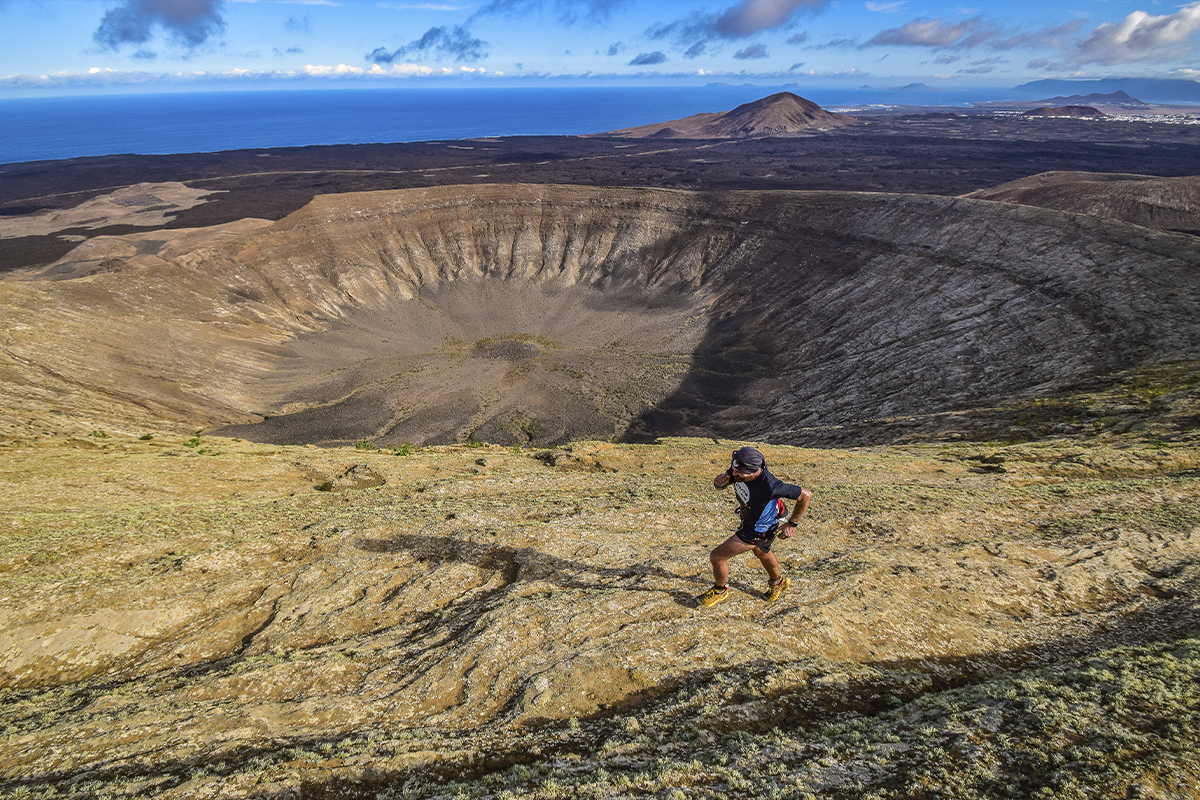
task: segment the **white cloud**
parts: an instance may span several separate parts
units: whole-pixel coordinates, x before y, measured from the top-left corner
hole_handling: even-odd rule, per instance
[[[365,74],[366,69],[359,67],[343,64],[339,64],[335,66],[321,65],[310,65],[304,65],[303,72],[310,75],[317,76],[340,75]]]
[[[655,51],[648,53],[641,53],[627,63],[632,66],[643,66],[660,64],[668,60],[668,57],[660,51]]]
[[[907,0],[896,0],[892,2],[878,2],[872,0],[866,3],[866,8],[871,11],[882,13],[895,13],[900,11],[907,4]]]
[[[361,67],[340,63],[336,65],[306,65],[303,69],[304,74],[315,77],[379,76],[380,77],[400,77],[416,75],[429,75],[435,73],[431,67],[408,63],[392,64],[386,67],[374,63],[369,69]],[[442,74],[451,74],[455,72],[452,68],[443,69]],[[475,70],[465,69],[462,72],[469,73]]]
[[[221,0],[188,0],[184,2],[169,0],[125,0],[120,4],[107,10],[93,36],[93,40],[106,49],[117,50],[126,45],[144,46],[153,40],[158,29],[166,32],[175,43],[192,52],[225,30],[226,24],[221,14]]]
[[[163,73],[93,67],[81,72],[60,71],[55,73],[35,75],[25,74],[0,77],[0,90],[47,90],[155,85],[181,87],[210,85],[234,82],[241,84],[250,81],[273,83],[309,80],[335,80],[358,78],[365,80],[392,80],[435,75],[435,70],[420,64],[402,63],[387,66],[372,65],[369,69],[348,64],[325,65],[310,64],[299,70],[256,70],[237,68],[215,71],[198,69],[188,72]],[[444,70],[445,75],[482,76],[489,73],[481,69]]]
[[[983,46],[996,50],[1045,47],[1062,48],[1069,37],[1077,33],[1083,24],[1082,20],[1074,20],[1062,25],[1034,30],[1005,29],[998,22],[977,16],[951,24],[941,19],[917,18],[901,26],[881,31],[863,46],[899,45],[917,47],[971,49]]]
[[[788,21],[794,13],[803,8],[819,8],[825,4],[824,0],[742,0],[738,4],[728,10],[717,19],[715,27],[719,34],[732,38],[747,37],[764,30],[774,29]]]
[[[739,60],[769,58],[769,55],[766,46],[760,43],[755,43],[735,53],[734,58]]]
[[[789,25],[798,14],[805,12],[817,13],[827,6],[831,0],[741,0],[723,12],[708,14],[694,11],[687,17],[669,23],[652,25],[645,33],[651,39],[675,38],[681,47],[688,48],[685,57],[691,58],[703,54],[707,42],[714,40],[733,40],[747,38],[764,31],[777,29]]]
[[[1193,37],[1200,28],[1200,1],[1182,8],[1172,15],[1152,16],[1140,10],[1131,13],[1118,23],[1106,23],[1099,25],[1079,47],[1071,61],[1076,64],[1092,63],[1119,64],[1145,60],[1165,61],[1178,57],[1192,49],[1187,40]]]
[[[899,27],[882,31],[866,43],[870,45],[891,45],[937,47],[948,47],[962,44],[963,39],[973,32],[978,30],[983,23],[980,17],[976,17],[952,24],[947,24],[940,19],[932,19],[921,17]]]
[[[108,68],[90,67],[87,72],[75,72],[61,71],[49,74],[32,75],[28,74],[13,75],[0,78],[0,89],[11,90],[111,87],[126,85],[143,85],[174,80],[171,76],[132,70],[125,71]]]
[[[795,75],[801,75],[809,77],[862,77],[869,76],[870,73],[858,70],[857,68],[849,68],[851,69],[833,71],[805,70],[791,73]]]

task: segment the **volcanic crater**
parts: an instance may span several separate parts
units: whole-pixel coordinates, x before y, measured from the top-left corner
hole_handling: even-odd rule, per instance
[[[930,426],[941,436],[958,412],[1082,387],[1098,375],[1170,360],[1200,344],[1199,244],[1197,238],[1048,209],[959,198],[839,192],[703,192],[494,184],[328,195],[277,222],[250,219],[211,228],[94,237],[51,266],[9,276],[3,287],[12,316],[4,356],[10,408],[55,406],[61,418],[162,418],[252,440],[285,443],[445,444],[461,441],[546,445],[587,438],[650,441],[665,434],[754,439],[799,444],[900,440]]]

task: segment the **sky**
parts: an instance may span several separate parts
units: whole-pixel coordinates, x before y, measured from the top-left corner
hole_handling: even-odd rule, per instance
[[[1146,0],[685,0],[95,0],[0,0],[0,91],[7,96],[230,88],[297,88],[355,86],[697,85],[731,83],[898,86],[922,82],[932,87],[1011,86],[1039,78],[1148,77],[1200,79],[1200,1],[1184,4]]]

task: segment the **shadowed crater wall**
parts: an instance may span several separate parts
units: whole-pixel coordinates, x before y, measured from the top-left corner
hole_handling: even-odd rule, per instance
[[[678,433],[810,443],[832,442],[873,429],[875,419],[950,412],[1077,387],[1104,372],[1194,355],[1200,336],[1200,245],[1195,238],[1045,209],[974,200],[922,196],[823,192],[691,192],[495,184],[324,196],[277,223],[249,220],[215,228],[92,238],[53,266],[0,285],[13,316],[0,359],[14,429],[21,430],[22,409],[49,408],[63,419],[169,419],[258,440],[289,442],[443,443],[473,438],[500,443],[549,444],[579,437],[643,439]]]

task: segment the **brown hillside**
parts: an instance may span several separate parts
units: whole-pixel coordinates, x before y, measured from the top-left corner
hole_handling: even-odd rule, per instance
[[[970,198],[1022,204],[1119,220],[1157,229],[1192,232],[1200,231],[1200,176],[1167,178],[1119,173],[1055,172],[1043,173],[963,195]]]
[[[1068,105],[1056,107],[1044,106],[1024,112],[1023,116],[1046,117],[1091,118],[1103,118],[1108,116],[1094,107],[1082,105]]]
[[[677,138],[710,139],[784,137],[810,134],[814,131],[853,124],[854,118],[845,115],[828,112],[813,102],[789,92],[781,92],[737,107],[730,111],[721,113],[704,113],[677,120],[619,130],[600,135],[633,138]]]

